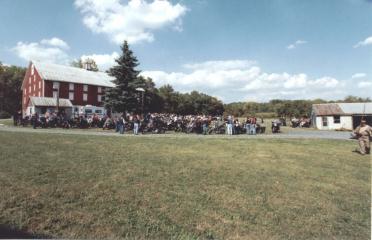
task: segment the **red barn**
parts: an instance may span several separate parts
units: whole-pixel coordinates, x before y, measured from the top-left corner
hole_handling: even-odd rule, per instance
[[[96,72],[85,69],[35,61],[31,61],[26,72],[22,85],[23,96],[22,99],[22,108],[23,116],[31,115],[36,112],[43,114],[50,109],[53,111],[58,107],[63,108],[70,108],[71,112],[79,111],[80,107],[88,105],[99,107],[103,107],[104,94],[106,89],[114,87],[114,78],[103,72]]]

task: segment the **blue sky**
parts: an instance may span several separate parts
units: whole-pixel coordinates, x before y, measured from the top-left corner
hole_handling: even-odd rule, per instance
[[[141,63],[139,67],[143,75],[152,77],[158,86],[169,83],[177,90],[182,91],[199,90],[218,97],[226,102],[251,100],[266,101],[275,98],[295,99],[310,98],[341,99],[347,95],[356,95],[364,97],[372,97],[372,1],[368,0],[234,0],[183,0],[178,1],[140,0],[123,1],[119,0],[74,0],[69,1],[51,0],[0,0],[1,29],[0,44],[0,61],[6,64],[25,66],[30,59],[66,64],[74,59],[90,57],[94,58],[102,70],[109,68],[120,51],[119,46],[123,39],[128,39],[132,48]]]

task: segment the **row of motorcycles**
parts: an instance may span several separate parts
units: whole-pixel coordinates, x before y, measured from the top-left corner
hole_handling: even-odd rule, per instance
[[[140,122],[140,127],[139,132],[146,133],[160,134],[169,131],[184,133],[195,133],[199,134],[203,133],[203,125],[207,125],[207,134],[226,134],[226,122],[218,118],[213,118],[208,120],[198,119],[191,120],[187,119],[182,119],[174,120],[170,118],[156,117],[151,119],[145,119]],[[26,125],[30,124],[36,127],[47,128],[54,128],[58,127],[63,128],[78,128],[83,129],[90,128],[115,129],[116,127],[116,121],[108,117],[98,118],[86,118],[81,116],[69,119],[67,119],[62,116],[58,116],[48,119],[43,116],[38,118],[31,118],[27,117],[18,121],[18,125],[26,126]],[[235,124],[233,130],[233,134],[243,134],[247,133],[244,124]],[[273,120],[271,126],[272,133],[279,133],[282,124],[280,120]],[[124,124],[125,131],[129,131],[133,130],[133,121],[126,121],[125,126]],[[256,124],[256,134],[264,133],[267,127]]]

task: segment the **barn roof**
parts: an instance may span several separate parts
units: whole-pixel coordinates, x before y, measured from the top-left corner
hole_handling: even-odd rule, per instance
[[[92,85],[107,87],[113,87],[115,86],[113,82],[114,78],[103,72],[97,72],[89,71],[85,69],[68,66],[55,64],[36,61],[31,61],[40,75],[42,79],[47,80],[64,82],[85,84]]]
[[[30,96],[30,104],[34,106],[40,106],[51,107],[55,107],[57,106],[57,102],[56,98],[44,97],[36,97],[32,96],[31,98]],[[69,99],[64,99],[60,98],[59,101],[59,106],[62,107],[73,107],[73,105]]]
[[[367,102],[369,103],[338,103],[318,104],[314,104],[313,106],[313,110],[314,114],[319,115],[317,116],[336,115],[355,115],[372,114],[372,102]]]

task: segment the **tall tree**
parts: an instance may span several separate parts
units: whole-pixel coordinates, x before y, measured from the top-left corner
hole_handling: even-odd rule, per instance
[[[139,65],[137,59],[129,48],[127,41],[125,41],[121,47],[122,52],[120,57],[114,61],[118,64],[107,71],[109,75],[115,78],[113,82],[116,86],[107,91],[105,97],[105,106],[109,109],[114,112],[139,112],[141,108],[138,98],[138,93],[135,89],[139,87],[143,87],[143,81],[138,78],[139,72],[135,69]]]
[[[13,66],[4,66],[0,64],[0,117],[8,117],[12,115],[16,111],[21,110],[21,102],[22,92],[21,87],[22,83],[26,70],[27,69],[19,67]]]

